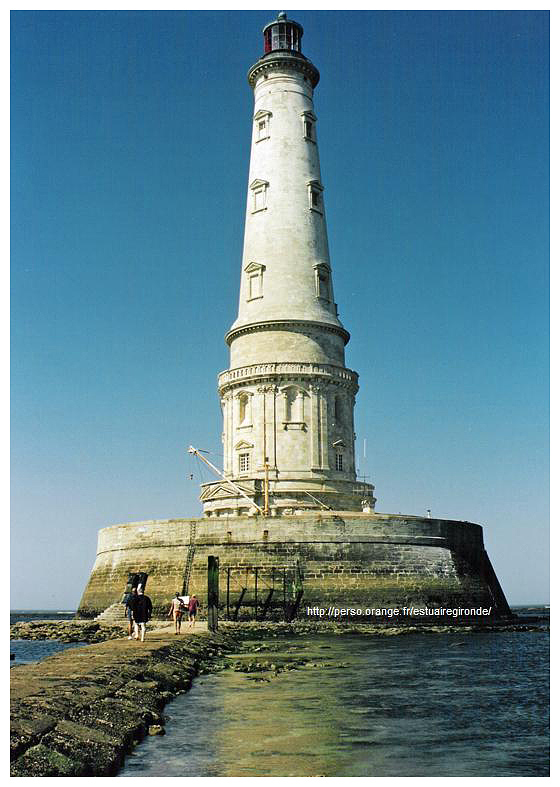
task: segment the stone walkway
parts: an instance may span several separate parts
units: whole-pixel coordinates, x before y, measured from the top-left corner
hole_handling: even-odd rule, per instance
[[[126,753],[153,728],[163,725],[162,708],[173,696],[188,689],[201,664],[232,648],[235,643],[231,635],[224,632],[213,634],[207,631],[206,623],[197,623],[194,628],[185,628],[180,635],[175,635],[170,623],[149,629],[144,643],[123,638],[65,650],[41,662],[11,668],[11,776],[87,776],[112,775],[119,769]]]

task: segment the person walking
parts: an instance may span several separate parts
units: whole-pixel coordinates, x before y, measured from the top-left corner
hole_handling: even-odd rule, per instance
[[[180,634],[182,616],[185,609],[185,606],[181,597],[179,593],[177,592],[171,603],[170,609],[168,613],[168,617],[173,617],[175,625],[175,635]]]
[[[152,603],[150,598],[143,593],[143,589],[139,586],[137,592],[133,605],[134,635],[134,639],[144,642],[145,638],[146,624],[150,620],[152,612]]]
[[[133,587],[131,592],[128,597],[125,603],[125,616],[128,622],[128,639],[131,640],[133,633],[133,603],[137,593],[136,587]]]
[[[200,603],[195,594],[190,598],[188,607],[189,615],[189,627],[194,627],[195,622],[197,613],[200,606]]]

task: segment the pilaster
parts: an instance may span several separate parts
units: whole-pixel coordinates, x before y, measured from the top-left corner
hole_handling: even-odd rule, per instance
[[[256,470],[260,472],[264,471],[265,461],[270,466],[276,467],[276,425],[275,421],[276,413],[276,394],[277,388],[273,385],[257,386],[257,393],[259,401],[259,431],[256,446]]]
[[[329,455],[329,436],[328,413],[328,397],[327,392],[324,386],[320,386],[319,396],[320,408],[321,451],[321,465],[324,471],[328,471],[330,468]]]

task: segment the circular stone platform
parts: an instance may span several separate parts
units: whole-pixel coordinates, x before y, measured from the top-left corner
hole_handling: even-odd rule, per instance
[[[485,550],[481,526],[467,522],[378,513],[328,512],[274,518],[238,517],[156,520],[111,526],[100,530],[96,560],[77,612],[80,617],[93,617],[121,599],[129,572],[145,571],[149,576],[146,592],[152,598],[155,614],[165,615],[175,591],[182,591],[186,570],[189,575],[189,592],[197,594],[205,610],[207,591],[207,557],[212,554],[220,560],[220,615],[224,617],[229,603],[230,617],[242,595],[237,619],[255,619],[255,578],[257,587],[257,614],[265,619],[283,619],[287,605],[302,591],[297,617],[306,618],[313,607],[329,608],[434,607],[492,607],[491,617],[509,616],[510,610]],[[190,572],[185,568],[193,560]]]

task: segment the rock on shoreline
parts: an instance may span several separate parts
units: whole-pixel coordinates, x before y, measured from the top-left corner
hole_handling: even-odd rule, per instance
[[[51,621],[45,620],[13,623],[10,627],[10,639],[37,640],[57,640],[64,643],[81,642],[91,644],[121,638],[126,635],[126,628],[122,625],[103,624],[93,621]]]
[[[411,634],[432,634],[453,633],[458,634],[473,633],[488,633],[522,631],[545,631],[549,630],[548,620],[544,618],[538,623],[504,621],[500,623],[489,623],[455,624],[443,623],[435,624],[415,622],[406,624],[402,622],[377,624],[373,623],[351,623],[336,621],[303,621],[297,620],[291,623],[272,622],[241,622],[220,624],[223,630],[234,630],[238,639],[253,639],[257,637],[308,636],[325,634],[338,636],[351,635],[378,637],[397,636]]]

